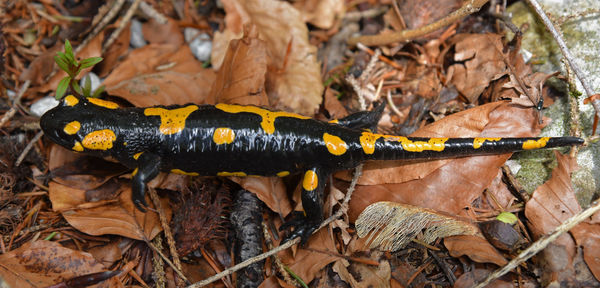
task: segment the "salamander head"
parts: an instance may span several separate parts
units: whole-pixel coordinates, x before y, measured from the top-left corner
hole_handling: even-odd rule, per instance
[[[68,149],[79,152],[85,152],[90,154],[99,155],[107,154],[102,152],[110,150],[116,140],[116,133],[110,124],[114,121],[109,114],[111,109],[117,108],[115,103],[97,99],[85,99],[69,95],[62,100],[58,106],[46,112],[40,119],[40,125],[45,134],[54,142]]]

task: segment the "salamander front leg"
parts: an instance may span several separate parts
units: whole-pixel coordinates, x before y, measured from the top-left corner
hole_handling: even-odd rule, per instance
[[[305,212],[294,212],[293,218],[281,226],[280,230],[285,230],[293,228],[293,231],[289,233],[282,243],[297,237],[301,237],[301,245],[305,244],[311,235],[319,226],[323,220],[323,192],[327,177],[326,178],[327,173],[318,168],[312,168],[305,172],[302,185],[302,192],[301,196],[302,200],[302,204]]]
[[[132,176],[132,200],[137,209],[143,212],[146,212],[146,208],[148,205],[145,199],[145,194],[146,184],[157,176],[160,170],[160,157],[155,154],[144,152],[138,159],[138,167],[133,171]]]

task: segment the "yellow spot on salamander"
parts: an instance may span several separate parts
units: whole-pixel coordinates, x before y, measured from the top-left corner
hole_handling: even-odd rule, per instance
[[[362,147],[365,154],[373,154],[375,150],[375,144],[378,139],[382,138],[386,141],[400,142],[404,150],[410,152],[414,152],[433,151],[440,152],[445,149],[445,143],[449,138],[430,138],[426,141],[414,141],[402,136],[375,134],[368,132],[363,132],[359,138],[359,141]]]
[[[238,113],[242,112],[253,113],[258,115],[262,117],[261,128],[268,134],[273,134],[275,130],[274,122],[277,117],[285,117],[301,119],[311,119],[308,117],[293,113],[280,111],[275,112],[254,106],[248,106],[236,105],[224,104],[220,103],[220,104],[215,105],[216,108],[229,113]]]
[[[132,175],[133,176],[135,176],[138,172],[138,168],[137,167],[133,170]]]
[[[360,137],[359,140],[361,147],[362,147],[365,154],[373,154],[375,150],[375,143],[380,136],[381,138],[381,135],[374,134],[369,132],[363,132]]]
[[[503,138],[496,137],[498,138],[474,138],[473,144],[473,148],[476,149],[480,148],[486,140],[487,141],[499,141]]]
[[[228,128],[216,128],[213,135],[213,140],[217,145],[224,144],[229,144],[233,142],[235,138],[235,133],[232,129]]]
[[[85,136],[82,142],[83,147],[93,150],[107,150],[113,148],[113,143],[116,139],[116,135],[112,130],[108,129],[104,129],[102,130],[98,130],[90,133]]]
[[[134,154],[133,157],[135,160],[139,160],[138,159],[141,155],[142,154],[144,153],[142,152],[141,152]]]
[[[550,137],[542,137],[537,140],[528,140],[523,143],[522,147],[524,150],[537,149],[545,147]]]
[[[65,125],[64,129],[63,129],[65,133],[71,135],[75,134],[80,130],[81,126],[80,122],[76,121],[73,121]]]
[[[347,150],[347,145],[340,137],[336,136],[326,133],[323,134],[323,139],[329,152],[334,155],[339,155],[337,156],[344,154]]]
[[[339,120],[338,119],[334,119],[332,120],[331,120],[327,123],[334,124],[339,124]]]
[[[317,174],[312,170],[307,170],[304,176],[303,183],[303,188],[307,191],[311,191],[317,188],[319,180]]]
[[[279,171],[276,175],[279,177],[284,177],[289,175],[291,173],[288,171],[281,171],[280,173]]]
[[[241,177],[245,177],[248,175],[244,172],[219,172],[218,171],[217,176],[234,176]]]
[[[76,105],[80,102],[79,101],[76,97],[72,95],[69,95],[64,98],[64,100],[66,105],[71,107]]]
[[[94,105],[104,107],[110,109],[114,109],[119,108],[119,106],[118,104],[111,101],[104,100],[96,98],[88,98],[88,101]]]
[[[193,176],[197,176],[200,174],[196,172],[188,172],[178,169],[172,169],[171,172],[172,173],[183,175]]]
[[[171,135],[182,131],[185,127],[185,123],[187,118],[190,114],[198,109],[198,106],[194,105],[188,105],[190,106],[169,110],[164,108],[156,107],[146,108],[143,113],[147,116],[160,116],[161,120],[161,124],[159,128],[160,132],[166,135]]]
[[[82,152],[84,149],[80,142],[78,141],[76,141],[72,149],[72,150],[80,152]]]

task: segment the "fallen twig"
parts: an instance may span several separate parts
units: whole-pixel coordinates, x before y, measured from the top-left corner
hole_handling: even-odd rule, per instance
[[[104,44],[102,48],[102,53],[106,52],[106,51],[113,43],[118,37],[122,31],[127,25],[130,21],[137,9],[140,4],[141,0],[135,0],[129,8],[123,17],[123,18],[120,22],[118,27],[113,32],[110,36],[109,38]]]
[[[30,80],[26,80],[21,87],[21,88],[15,98],[12,106],[8,112],[6,112],[0,121],[0,127],[1,127],[9,120],[15,115],[18,110],[18,105],[20,101],[20,100],[31,83]]]
[[[590,88],[585,75],[576,64],[573,59],[574,58],[563,39],[560,32],[556,29],[552,22],[546,14],[537,0],[527,0],[541,19],[544,24],[551,34],[556,41],[563,55],[568,62],[576,76],[581,83],[588,97],[594,95],[594,91]],[[600,117],[600,100],[596,100],[591,102],[595,110],[596,115]]]
[[[443,18],[435,22],[419,28],[410,30],[404,30],[399,32],[365,36],[355,37],[349,39],[348,44],[353,46],[360,42],[361,43],[368,46],[387,45],[397,42],[410,40],[431,33],[467,16],[480,10],[480,8],[489,0],[471,0],[462,6],[462,7]]]

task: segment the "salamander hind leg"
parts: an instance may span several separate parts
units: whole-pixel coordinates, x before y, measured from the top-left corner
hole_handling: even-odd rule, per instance
[[[158,155],[150,153],[144,153],[139,156],[138,161],[138,167],[133,171],[132,176],[132,200],[137,209],[143,212],[146,212],[146,208],[148,205],[145,199],[145,194],[146,184],[157,176],[160,171],[160,158]]]
[[[332,121],[332,123],[336,123],[339,125],[347,127],[353,129],[369,129],[374,132],[376,132],[377,125],[382,116],[385,107],[386,102],[375,102],[372,104],[377,105],[370,111],[362,111],[351,114],[341,119]]]
[[[299,211],[294,212],[291,219],[281,226],[279,230],[287,230],[294,229],[287,236],[282,243],[297,237],[301,237],[301,244],[304,245],[315,230],[319,227],[323,220],[323,192],[328,174],[319,168],[312,168],[305,172],[302,184],[302,192],[301,196],[304,213]]]

